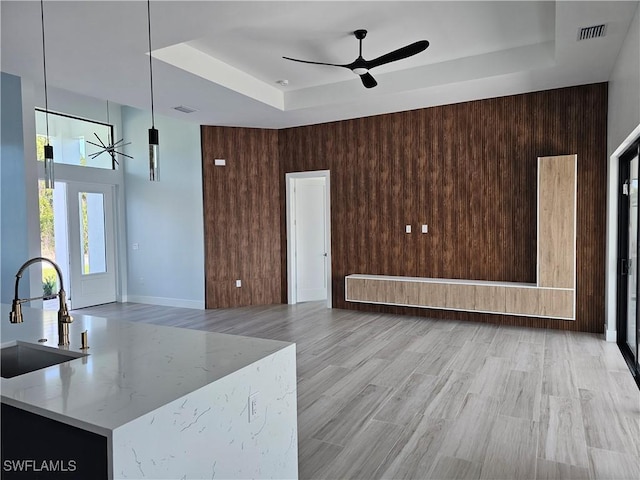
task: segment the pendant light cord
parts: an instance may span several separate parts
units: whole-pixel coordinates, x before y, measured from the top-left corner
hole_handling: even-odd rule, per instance
[[[48,110],[48,104],[47,83],[46,60],[45,37],[44,17],[44,13],[43,0],[41,0],[41,16],[42,38],[43,60],[44,82],[45,109],[46,129],[46,137],[47,145],[49,145],[49,133]]]
[[[110,123],[109,100],[106,101],[107,119],[107,124],[109,128],[108,133],[108,143],[111,144],[113,140],[111,139],[111,135],[112,127]]]
[[[150,75],[151,97],[151,106],[152,124],[152,128],[155,128],[154,121],[154,106],[153,83],[152,58],[151,35],[150,7],[150,0],[147,0],[148,27],[149,52],[149,65]]]

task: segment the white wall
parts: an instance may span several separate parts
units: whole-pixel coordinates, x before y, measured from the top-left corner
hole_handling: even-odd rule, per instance
[[[122,107],[124,136],[133,143],[124,150],[135,158],[125,163],[128,275],[128,301],[191,308],[204,308],[204,253],[203,208],[200,127],[196,124],[171,118],[156,116],[155,127],[159,130],[160,156],[160,182],[150,182],[148,174],[148,130],[151,126],[151,113],[128,107]]]
[[[22,90],[20,77],[1,73],[1,99],[0,144],[2,160],[0,164],[0,271],[0,302],[9,304],[13,298],[15,275],[21,264],[29,258],[28,243],[27,212],[25,172],[22,115]],[[21,288],[21,292],[27,292]]]
[[[614,154],[625,142],[629,142],[639,135],[640,119],[640,7],[637,7],[626,37],[615,64],[609,80],[608,99],[608,153],[609,157],[608,174],[607,221],[607,253],[606,257],[607,267],[605,308],[606,324],[606,337],[608,341],[616,341],[616,281],[617,253],[616,249],[617,239],[617,204],[618,158]]]
[[[608,117],[608,152],[610,156],[615,150],[640,123],[640,7],[638,7],[631,23],[624,43],[620,51],[609,80],[608,96],[609,100]]]

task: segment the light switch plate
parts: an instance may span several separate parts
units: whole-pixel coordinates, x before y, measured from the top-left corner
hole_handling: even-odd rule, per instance
[[[235,281],[237,282],[235,283],[236,287],[241,287],[242,285],[242,281],[239,279]]]
[[[255,392],[248,397],[248,418],[249,424],[259,416],[259,401],[258,392]]]
[[[428,232],[428,226],[427,224],[423,224],[422,226],[422,230],[421,230],[423,234],[429,233]]]
[[[405,228],[405,232],[407,233],[411,233],[411,225],[406,225]]]

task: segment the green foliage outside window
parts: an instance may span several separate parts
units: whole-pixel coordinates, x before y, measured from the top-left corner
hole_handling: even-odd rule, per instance
[[[57,282],[55,273],[49,272],[43,272],[43,286],[44,294],[48,296],[54,294],[57,289]]]

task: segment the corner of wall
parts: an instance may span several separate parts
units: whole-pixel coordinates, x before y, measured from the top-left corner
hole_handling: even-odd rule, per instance
[[[605,293],[605,319],[607,338],[616,335],[616,296],[618,209],[617,210],[618,158],[612,155],[627,140],[640,125],[640,2],[639,4],[609,78],[607,129],[607,173],[608,177],[607,190],[606,262]]]
[[[1,100],[2,106],[0,124],[0,144],[2,151],[2,161],[0,165],[0,237],[2,245],[0,252],[0,302],[5,303],[10,303],[13,297],[13,289],[15,274],[22,262],[28,258],[28,241],[26,187],[23,136],[22,87],[21,78],[2,72],[0,78]]]

